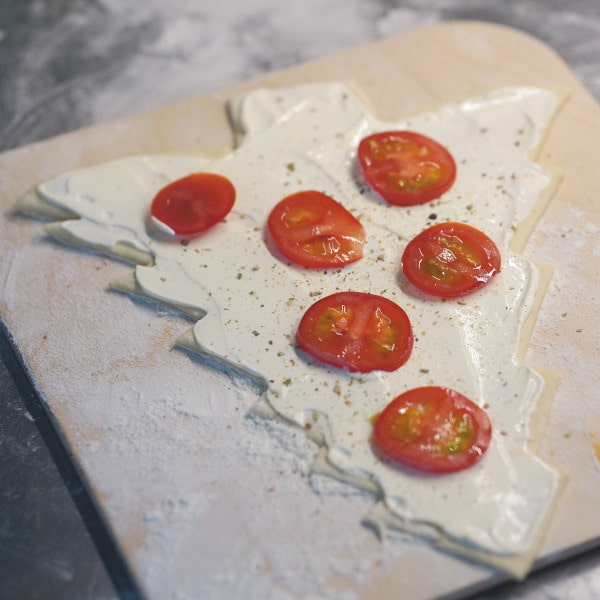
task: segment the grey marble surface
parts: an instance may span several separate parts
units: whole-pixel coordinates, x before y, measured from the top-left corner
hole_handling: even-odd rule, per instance
[[[6,150],[82,127],[114,119],[215,90],[272,71],[427,24],[454,19],[473,19],[503,23],[528,32],[555,48],[596,99],[600,100],[600,2],[596,0],[519,0],[515,1],[459,0],[306,0],[294,4],[269,0],[224,0],[217,2],[182,0],[137,2],[133,0],[1,0],[0,5],[0,150]],[[2,334],[0,344],[0,599],[80,599],[137,598],[130,578],[96,516],[94,508],[12,354],[8,340]],[[476,596],[487,600],[552,598],[585,600],[600,597],[600,550],[592,550],[533,574],[523,583],[507,585]]]

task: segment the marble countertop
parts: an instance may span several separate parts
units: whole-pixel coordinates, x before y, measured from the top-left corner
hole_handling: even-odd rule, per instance
[[[495,4],[484,0],[333,0],[306,0],[301,3],[283,3],[272,0],[226,0],[216,3],[188,0],[135,2],[131,0],[5,0],[0,7],[0,152],[83,127],[115,119],[216,90],[266,73],[432,23],[461,19],[502,23],[530,33],[556,50],[596,99],[600,100],[600,6],[596,0],[518,0]],[[0,330],[0,598],[42,598],[81,599],[138,598],[130,577],[99,521],[94,507],[13,354],[5,332]],[[600,549],[591,549],[561,563],[532,574],[524,582],[506,585],[476,597],[485,599],[600,598]]]

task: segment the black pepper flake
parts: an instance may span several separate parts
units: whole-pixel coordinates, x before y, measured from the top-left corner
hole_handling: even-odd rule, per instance
[[[431,213],[428,217],[429,220],[436,220],[438,216],[436,213]]]

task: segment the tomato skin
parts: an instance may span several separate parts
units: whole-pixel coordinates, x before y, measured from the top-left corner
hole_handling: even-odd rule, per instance
[[[402,308],[392,301],[382,296],[360,292],[347,291],[333,294],[317,301],[304,314],[299,324],[296,337],[299,347],[319,361],[340,368],[346,368],[351,372],[369,372],[375,370],[394,371],[404,364],[410,356],[413,345],[413,332],[408,316]]]
[[[157,227],[161,229],[168,229],[172,235],[183,237],[190,237],[195,236],[209,229],[226,217],[233,207],[236,196],[236,191],[230,180],[223,176],[213,173],[200,172],[192,174],[174,181],[161,189],[154,198],[151,205],[150,213]]]
[[[436,141],[424,135],[410,131],[386,131],[372,134],[362,139],[359,144],[357,155],[359,167],[367,184],[389,204],[400,206],[412,206],[427,203],[439,197],[451,188],[456,178],[456,163],[448,150]]]
[[[289,195],[276,204],[268,216],[267,226],[270,237],[279,252],[286,258],[295,264],[309,268],[328,268],[341,267],[357,261],[362,258],[366,233],[360,222],[341,204],[326,194],[312,190],[306,190]]]
[[[456,298],[470,294],[488,283],[501,269],[501,254],[494,242],[480,230],[465,224],[449,222],[437,224],[425,230],[412,239],[406,247],[401,260],[403,273],[408,281],[424,293],[443,298]]]
[[[481,460],[490,443],[492,431],[490,419],[482,409],[463,395],[451,389],[435,386],[428,386],[409,390],[394,399],[376,419],[373,430],[372,441],[376,451],[395,462],[411,468],[431,473],[449,473],[466,469]]]

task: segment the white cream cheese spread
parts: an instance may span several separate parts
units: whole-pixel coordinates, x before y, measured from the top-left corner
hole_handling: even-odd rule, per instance
[[[526,217],[551,183],[551,175],[528,158],[558,106],[557,96],[548,90],[518,86],[394,122],[380,122],[346,85],[331,83],[252,92],[231,102],[230,109],[240,142],[235,150],[215,161],[193,156],[137,156],[65,174],[39,186],[41,198],[82,216],[60,224],[71,239],[108,251],[119,242],[154,257],[151,266],[136,266],[135,280],[145,295],[158,300],[207,312],[193,327],[194,346],[265,384],[264,398],[281,417],[300,426],[318,427],[323,435],[329,464],[345,479],[370,482],[380,490],[386,508],[410,526],[442,534],[456,544],[505,557],[525,553],[534,545],[558,489],[559,475],[529,451],[530,423],[544,385],[543,377],[519,361],[518,352],[523,324],[531,311],[538,285],[538,272],[533,264],[509,248],[516,225]],[[484,459],[468,470],[448,475],[419,475],[379,461],[370,447],[371,418],[403,391],[426,384],[453,388],[485,408],[493,424],[493,439]],[[397,371],[354,374],[320,364],[298,351],[293,338],[301,315],[318,298],[345,289],[383,295],[403,307],[411,320],[416,340],[410,360]],[[339,270],[312,271],[281,262],[270,253],[263,235],[269,210],[285,196],[304,189],[320,190],[338,200],[360,220],[367,232],[364,259]],[[449,192],[430,204],[408,208],[389,206],[363,188],[356,166],[356,148],[360,139],[371,132],[405,128],[433,137],[451,152],[457,164],[457,180]],[[461,221],[477,227],[494,240],[502,254],[502,270],[487,286],[457,302],[424,298],[410,288],[400,273],[400,257],[407,242],[429,225],[444,221]],[[156,192],[169,182],[196,171],[209,171],[229,177],[237,191],[236,205],[226,219],[207,232],[183,244],[149,226],[149,206]]]

